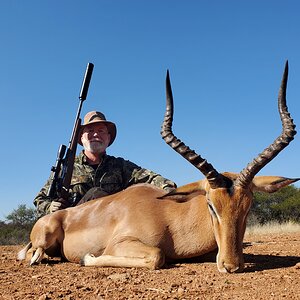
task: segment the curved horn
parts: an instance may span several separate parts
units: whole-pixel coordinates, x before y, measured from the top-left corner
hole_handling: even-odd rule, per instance
[[[244,188],[248,186],[256,174],[267,164],[283,150],[293,140],[296,133],[295,128],[296,127],[288,111],[286,103],[286,91],[288,75],[288,60],[286,63],[284,72],[278,97],[278,107],[283,129],[281,135],[267,148],[255,158],[252,162],[248,164],[246,168],[242,170],[237,179],[235,183],[237,185]]]
[[[214,169],[215,168],[199,155],[197,154],[187,146],[173,134],[172,130],[173,114],[173,99],[172,92],[169,75],[169,71],[167,71],[166,82],[166,110],[163,123],[161,129],[161,135],[165,142],[170,146],[177,152],[186,159],[199,170],[200,170],[207,179],[211,187],[212,188],[223,187],[227,186],[225,178]]]

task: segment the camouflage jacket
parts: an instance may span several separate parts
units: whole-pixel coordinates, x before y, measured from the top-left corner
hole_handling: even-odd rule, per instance
[[[95,169],[87,163],[86,157],[82,151],[76,158],[75,161],[71,183],[70,198],[74,204],[78,203],[88,190],[94,187],[100,187],[105,192],[109,194],[113,194],[122,190],[134,184],[141,183],[148,183],[162,188],[168,191],[173,189],[177,186],[175,183],[150,170],[142,168],[132,162],[119,157],[116,157],[105,154],[101,163]],[[37,215],[40,217],[48,213],[50,204],[53,199],[49,199],[46,195],[51,181],[49,179],[34,199],[34,204],[37,209]]]

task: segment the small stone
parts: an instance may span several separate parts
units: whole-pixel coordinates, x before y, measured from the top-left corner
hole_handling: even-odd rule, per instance
[[[297,263],[295,266],[296,269],[300,269],[300,263]]]
[[[178,293],[178,295],[183,295],[184,293],[184,289],[181,287],[179,287],[177,291]]]

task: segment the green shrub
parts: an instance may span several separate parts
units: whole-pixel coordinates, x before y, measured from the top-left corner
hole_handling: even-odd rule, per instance
[[[6,217],[6,222],[0,221],[0,245],[15,245],[27,243],[29,240],[29,236],[32,228],[36,220],[35,210],[32,208],[28,208],[22,204],[16,209]]]
[[[291,221],[298,223],[300,223],[300,189],[296,188],[296,187],[292,185],[283,188],[277,192],[270,194],[259,192],[254,192],[254,199],[252,207],[249,216],[248,220],[248,224],[254,225],[256,221],[257,222],[262,225],[271,222],[276,222],[281,223]]]

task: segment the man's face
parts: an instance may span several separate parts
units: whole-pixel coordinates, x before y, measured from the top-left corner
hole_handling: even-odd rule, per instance
[[[91,124],[87,126],[85,126],[82,132],[81,139],[82,144],[85,150],[86,150],[93,153],[104,153],[109,144],[110,140],[110,135],[108,132],[106,125],[101,123],[94,123],[96,124]]]

